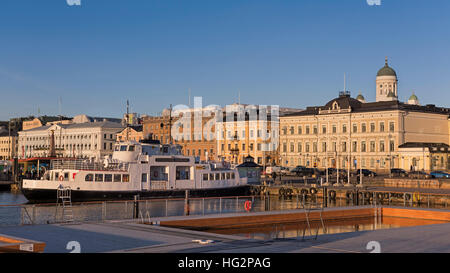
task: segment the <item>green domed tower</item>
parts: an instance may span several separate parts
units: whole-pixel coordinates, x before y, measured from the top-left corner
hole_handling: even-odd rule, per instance
[[[388,59],[386,56],[385,62],[385,66],[380,69],[377,74],[376,81],[376,101],[385,101],[398,100],[398,84],[397,75],[394,69],[388,65]]]

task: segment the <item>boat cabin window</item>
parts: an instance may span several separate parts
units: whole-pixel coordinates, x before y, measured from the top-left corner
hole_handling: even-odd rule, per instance
[[[54,174],[54,180],[58,180],[59,178],[59,174],[60,173],[56,172]]]
[[[114,182],[121,182],[121,174],[114,174],[114,178],[113,176],[114,179]]]
[[[129,182],[129,175],[127,174],[123,174],[122,178],[122,182]]]
[[[141,182],[147,182],[147,173],[142,173],[142,177]]]
[[[226,179],[225,174],[226,173],[221,173],[221,180],[225,180]]]
[[[104,177],[104,182],[112,182],[112,174],[105,174]]]
[[[190,167],[186,166],[177,166],[176,169],[176,180],[189,180],[190,178]]]
[[[130,145],[128,149],[128,151],[135,151],[135,146],[134,145]]]
[[[93,182],[93,174],[87,174],[85,177],[85,181],[89,182]]]
[[[168,181],[168,175],[166,172],[166,167],[164,166],[153,166],[151,167],[150,168],[150,180],[159,181]]]
[[[231,173],[226,173],[226,179],[229,180],[231,176]]]
[[[69,173],[64,173],[64,181],[68,181],[69,179]]]
[[[231,179],[235,179],[235,173],[233,173],[235,172],[231,173]]]
[[[220,180],[220,173],[216,173],[215,176],[215,180]]]
[[[127,146],[125,145],[121,145],[120,147],[120,151],[127,151]]]
[[[114,151],[119,151],[120,150],[120,146],[118,145],[116,145]]]
[[[203,174],[203,179],[204,181],[208,181],[209,175],[207,174]]]
[[[95,182],[103,182],[103,174],[95,174]]]
[[[210,173],[209,176],[209,180],[215,180],[215,177],[213,173]]]

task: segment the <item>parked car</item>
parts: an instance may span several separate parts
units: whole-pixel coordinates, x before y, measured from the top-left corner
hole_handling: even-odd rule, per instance
[[[442,171],[434,171],[430,173],[430,176],[433,178],[450,178],[450,174]]]
[[[427,178],[431,178],[431,175],[423,171],[412,171],[408,173],[408,177],[411,178],[420,179]]]
[[[307,168],[303,166],[296,166],[296,167],[290,170],[290,173],[294,175],[296,175],[300,172],[304,171]]]
[[[407,177],[408,175],[407,171],[403,170],[405,169],[396,168],[392,168],[390,171],[391,178],[392,177]]]
[[[285,167],[281,167],[280,174],[284,175],[288,175],[290,172],[289,168]]]
[[[359,176],[362,171],[363,177],[366,176],[373,177],[377,176],[377,173],[374,172],[370,170],[366,169],[363,169],[355,171],[355,175]]]

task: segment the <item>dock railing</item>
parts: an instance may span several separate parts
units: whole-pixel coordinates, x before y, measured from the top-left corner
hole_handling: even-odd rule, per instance
[[[322,188],[315,194],[297,194],[284,197],[265,195],[218,197],[192,198],[180,198],[112,201],[103,201],[72,203],[73,217],[74,222],[98,222],[112,220],[128,220],[135,221],[166,217],[177,216],[205,215],[218,214],[245,213],[301,209],[306,208],[314,208],[376,205],[381,206],[387,205],[391,206],[448,209],[448,203],[450,199],[450,194],[445,194],[410,192],[387,192],[380,191],[369,193],[356,191],[352,194],[323,198]],[[54,214],[57,208],[56,203],[44,204],[0,205],[0,226],[8,226],[57,223],[62,223],[64,219],[58,214]]]

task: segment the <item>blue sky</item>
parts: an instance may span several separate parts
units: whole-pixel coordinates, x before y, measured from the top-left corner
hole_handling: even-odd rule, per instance
[[[260,104],[302,108],[313,105],[323,105],[334,97],[343,89],[345,72],[348,88],[355,97],[360,90],[368,101],[375,101],[375,75],[387,55],[399,78],[399,98],[404,102],[414,90],[422,104],[432,103],[450,108],[450,0],[382,0],[380,6],[369,6],[365,0],[213,0],[81,0],[81,6],[68,6],[65,0],[2,0],[0,10],[0,121],[16,116],[43,114],[54,115],[59,114],[58,99],[62,99],[62,114],[71,116],[83,113],[95,116],[120,117],[125,110],[126,100],[130,99],[131,111],[146,114],[156,114],[169,105],[188,104],[188,88],[193,96],[202,96],[204,105],[215,104],[224,105],[236,102],[240,91],[242,103]]]

